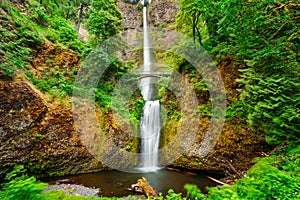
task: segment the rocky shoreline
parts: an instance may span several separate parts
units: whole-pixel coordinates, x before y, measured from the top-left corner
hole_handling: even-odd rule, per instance
[[[48,192],[52,190],[60,190],[64,191],[65,194],[68,194],[77,196],[94,197],[98,197],[98,196],[100,192],[99,188],[91,188],[80,185],[72,184],[56,184],[54,185],[49,185],[44,191],[44,192]]]
[[[100,197],[100,189],[98,188],[92,188],[81,185],[73,184],[57,183],[53,185],[49,185],[44,191],[45,193],[53,190],[64,191],[65,194],[73,195],[77,196],[88,197]],[[120,197],[120,199],[128,200],[133,199],[139,199],[144,200],[147,198],[143,195],[135,195],[131,196],[132,195],[125,197]]]

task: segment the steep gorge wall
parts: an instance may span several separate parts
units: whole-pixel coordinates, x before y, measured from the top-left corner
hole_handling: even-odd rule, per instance
[[[71,105],[68,101],[50,100],[48,96],[42,93],[23,78],[12,82],[0,81],[0,157],[1,167],[7,167],[19,164],[27,165],[34,173],[46,175],[56,175],[81,173],[106,169],[108,168],[95,159],[85,147],[76,132]],[[263,139],[258,136],[240,119],[228,120],[225,125],[220,138],[212,153],[203,158],[199,158],[194,152],[198,148],[201,141],[201,136],[207,129],[210,123],[208,117],[203,117],[199,124],[202,128],[199,134],[199,138],[190,148],[190,153],[185,153],[172,165],[181,167],[197,169],[228,171],[228,173],[234,173],[231,164],[239,171],[246,171],[251,164],[252,157],[260,156],[265,150]],[[40,51],[36,53],[36,58],[32,63],[31,70],[36,77],[40,78],[56,66],[64,72],[78,67],[79,58],[71,52],[56,48],[46,42]],[[171,0],[162,1],[152,0],[150,15],[150,28],[163,28],[153,34],[158,41],[173,36],[175,15],[179,7]],[[142,34],[142,8],[140,4],[134,5],[118,2],[125,18],[123,30],[133,30],[123,37],[136,37],[136,31]],[[126,130],[121,130],[115,122],[111,113],[104,117],[99,109],[100,123],[110,135],[112,141],[123,149],[130,148],[131,141]],[[237,85],[236,81],[239,66],[233,65],[232,59],[228,59],[219,64],[230,100],[238,98]],[[162,132],[162,145],[168,143],[175,133],[180,121],[168,117]],[[167,105],[173,97],[166,95],[162,102]],[[183,127],[182,131],[187,132],[194,127]],[[133,58],[139,64],[142,55]],[[49,55],[53,56],[53,63],[49,63]],[[134,144],[133,151],[137,150],[136,144]],[[158,50],[165,47],[157,45]]]
[[[35,79],[31,78],[38,86],[35,86],[27,80],[25,75],[21,71],[16,75],[15,80],[10,81],[0,80],[0,164],[0,175],[7,169],[20,164],[24,165],[33,173],[40,176],[46,176],[70,174],[82,173],[105,170],[110,168],[94,157],[82,141],[79,133],[78,124],[85,128],[85,134],[94,135],[94,130],[91,122],[87,121],[74,121],[76,115],[83,116],[87,116],[93,113],[97,115],[97,126],[100,125],[104,133],[113,141],[112,145],[117,145],[121,148],[126,148],[132,151],[137,151],[137,143],[129,138],[127,132],[118,128],[111,112],[105,112],[96,106],[96,110],[84,106],[84,109],[78,108],[74,116],[74,108],[71,102],[70,96],[62,97],[60,93],[54,92],[41,92],[38,88],[45,89],[46,84],[51,84],[55,81],[62,81],[62,75],[71,81],[74,72],[79,68],[80,58],[77,54],[70,50],[61,46],[46,41],[37,53],[36,51],[35,57],[31,62],[29,69]],[[115,159],[125,166],[133,164]],[[119,118],[118,124],[123,124],[123,119]]]

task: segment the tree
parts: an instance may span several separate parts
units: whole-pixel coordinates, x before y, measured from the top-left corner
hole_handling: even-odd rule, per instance
[[[79,6],[78,16],[77,27],[77,31],[79,31],[82,20],[87,14],[87,11],[86,11],[88,8],[90,4],[90,1],[88,0],[78,0]]]
[[[87,20],[86,24],[89,30],[89,32],[95,35],[95,42],[98,43],[106,39],[110,36],[112,36],[120,32],[120,28],[122,24],[123,18],[121,11],[119,9],[116,4],[117,1],[113,0],[96,0],[92,2],[92,8],[89,13],[89,17]]]
[[[182,0],[179,2],[180,6],[180,10],[176,17],[176,28],[184,33],[190,34],[191,33],[195,43],[197,40],[202,46],[203,40],[211,36],[216,35],[218,22],[222,15],[219,8],[221,4],[216,0],[213,1],[209,0]]]
[[[181,0],[180,3],[180,10],[177,16],[176,17],[176,28],[179,30],[183,31],[185,33],[189,33],[191,29],[192,31],[192,36],[194,40],[195,43],[197,39],[201,46],[202,44],[201,29],[204,28],[204,22],[202,18],[202,7],[203,1],[199,0]]]

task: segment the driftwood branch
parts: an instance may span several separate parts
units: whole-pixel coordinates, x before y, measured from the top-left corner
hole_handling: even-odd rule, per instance
[[[230,186],[228,184],[216,179],[209,176],[206,176],[206,177],[215,182],[223,185],[227,185]]]

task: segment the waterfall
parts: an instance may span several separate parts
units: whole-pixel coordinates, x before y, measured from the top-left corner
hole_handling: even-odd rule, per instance
[[[147,12],[147,8],[145,5],[143,8],[143,22],[144,40],[143,56],[144,56],[143,68],[142,70],[147,73],[151,72],[151,64],[150,45],[148,31]],[[141,83],[142,94],[145,100],[147,101],[151,99],[152,94],[151,77],[147,77],[142,79],[141,78]]]
[[[154,101],[147,101],[144,107],[143,112],[143,116],[141,119],[140,129],[141,133],[141,141],[142,139],[141,146],[141,156],[142,154],[141,161],[142,167],[146,170],[152,171],[156,169],[158,166],[158,152],[159,146],[160,128],[161,130],[160,123],[160,105],[158,100]]]
[[[153,171],[158,169],[158,155],[160,132],[161,127],[160,114],[160,105],[158,100],[152,102],[152,93],[153,87],[151,83],[151,77],[146,77],[141,79],[140,86],[143,97],[147,101],[143,109],[143,114],[141,120],[140,126],[141,140],[141,168],[145,171]],[[147,8],[146,0],[143,9],[143,19],[144,41],[144,47],[143,51],[144,57],[144,64],[142,70],[143,72],[148,74],[152,72],[151,66],[151,62],[150,45],[148,31]]]

